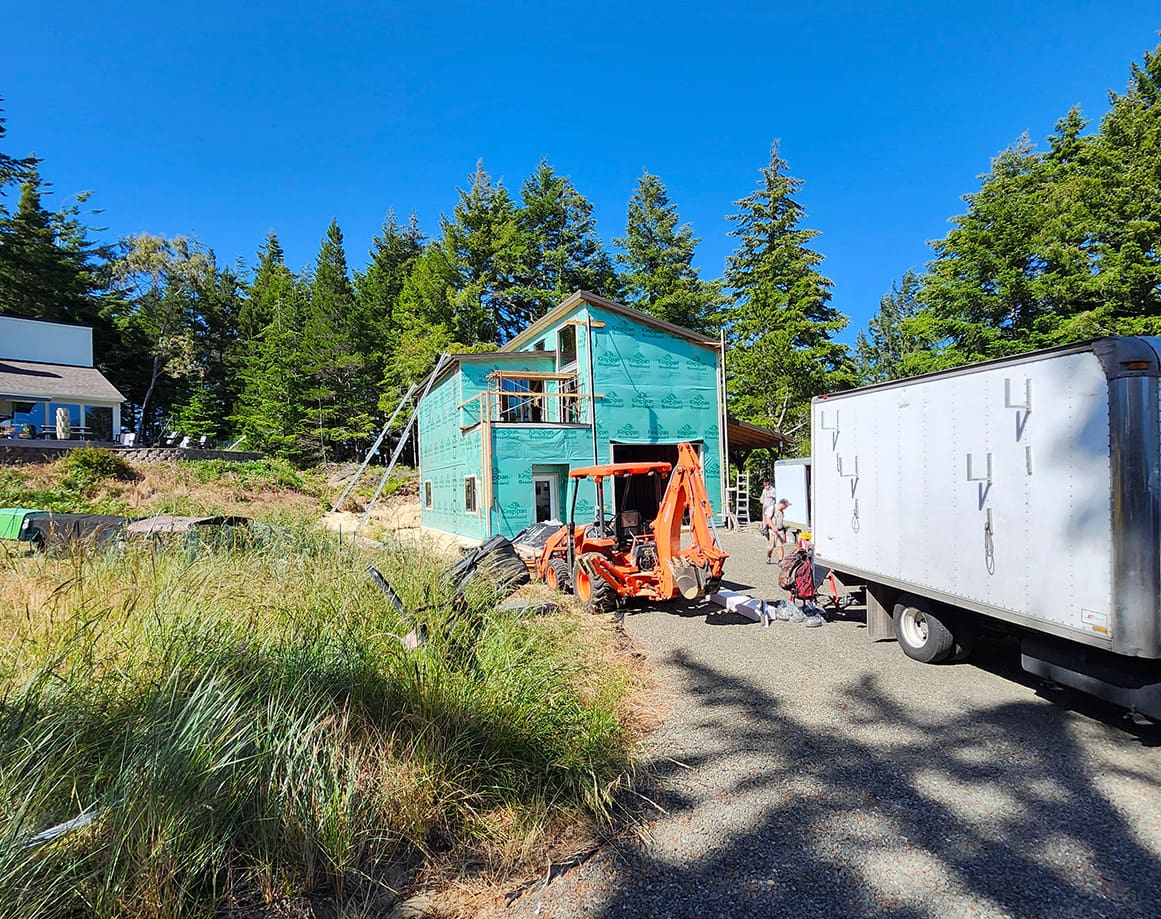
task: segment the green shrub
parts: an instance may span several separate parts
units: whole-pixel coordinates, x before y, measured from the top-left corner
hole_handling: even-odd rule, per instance
[[[69,451],[61,461],[64,468],[69,475],[80,481],[94,483],[107,479],[113,479],[121,481],[131,481],[139,477],[131,465],[123,458],[110,450],[102,448],[85,447]]]
[[[232,462],[224,460],[195,460],[183,461],[181,465],[192,473],[196,481],[203,483],[213,483],[218,482],[237,485],[242,488],[279,488],[313,494],[318,493],[318,485],[284,459],[272,457],[243,462]]]

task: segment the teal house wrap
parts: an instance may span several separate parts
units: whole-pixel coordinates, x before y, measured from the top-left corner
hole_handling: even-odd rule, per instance
[[[574,294],[496,352],[455,355],[440,371],[419,407],[422,526],[477,541],[499,534],[510,538],[535,521],[565,520],[569,469],[601,463],[629,461],[676,461],[678,442],[690,441],[700,449],[707,490],[719,520],[724,510],[724,423],[721,354],[718,341],[584,291]],[[595,496],[586,482],[577,499],[577,520],[592,519]]]

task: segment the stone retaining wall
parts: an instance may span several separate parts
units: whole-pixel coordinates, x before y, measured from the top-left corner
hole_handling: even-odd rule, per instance
[[[222,460],[230,462],[245,462],[264,458],[264,454],[259,453],[195,448],[135,447],[114,449],[117,453],[130,462],[149,464],[161,462],[171,462],[187,460]]]
[[[263,458],[263,454],[259,453],[191,448],[139,447],[124,447],[108,443],[88,443],[77,441],[33,442],[24,443],[18,440],[1,440],[0,445],[0,465],[15,465],[54,462],[69,450],[84,447],[100,447],[109,449],[131,462],[147,464],[188,460],[216,459],[232,462],[244,462]]]

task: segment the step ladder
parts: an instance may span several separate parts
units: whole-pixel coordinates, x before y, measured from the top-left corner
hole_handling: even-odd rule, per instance
[[[750,515],[750,472],[739,470],[735,489],[733,489],[735,502],[734,515],[739,529],[749,525],[752,521]]]

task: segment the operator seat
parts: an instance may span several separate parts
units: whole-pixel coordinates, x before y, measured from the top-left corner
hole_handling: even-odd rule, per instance
[[[644,531],[642,524],[640,512],[638,510],[631,509],[620,512],[618,516],[618,529],[627,536],[638,536],[643,535]]]

